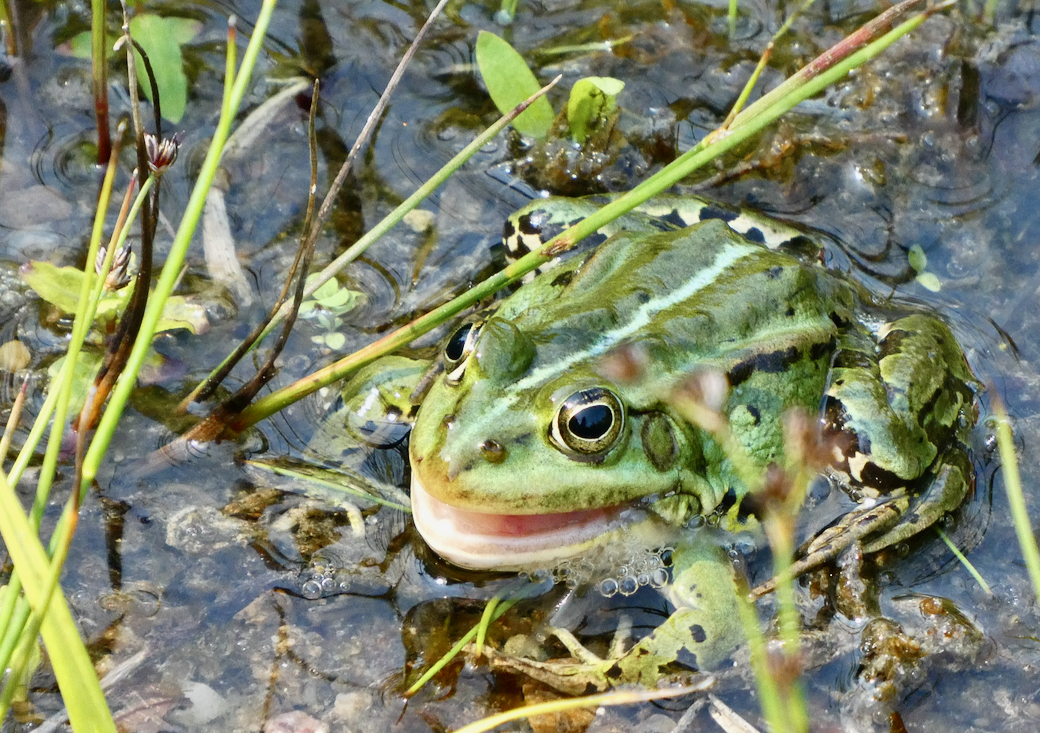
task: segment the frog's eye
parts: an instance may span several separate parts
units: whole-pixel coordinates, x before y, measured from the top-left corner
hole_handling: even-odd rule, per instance
[[[473,351],[480,330],[478,324],[468,323],[458,328],[448,340],[444,348],[443,357],[446,375],[446,381],[450,384],[457,384],[463,376],[468,358]]]
[[[555,443],[567,452],[585,455],[602,454],[611,448],[621,435],[624,422],[624,410],[618,397],[610,391],[602,388],[591,388],[574,393],[564,401],[555,416],[551,426],[551,436]]]

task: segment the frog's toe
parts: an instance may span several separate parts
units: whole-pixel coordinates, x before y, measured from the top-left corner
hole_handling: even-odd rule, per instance
[[[908,539],[933,525],[948,513],[958,508],[973,489],[973,474],[968,457],[963,450],[951,450],[941,460],[933,480],[923,492],[919,494],[895,524],[878,536],[864,543],[864,552],[872,553]]]

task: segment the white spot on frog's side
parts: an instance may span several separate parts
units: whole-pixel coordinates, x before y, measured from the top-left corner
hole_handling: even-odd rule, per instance
[[[798,230],[747,212],[742,212],[737,218],[729,222],[730,228],[742,235],[747,235],[755,229],[762,239],[754,238],[770,249],[776,249],[788,242],[802,235]]]
[[[855,481],[860,482],[862,481],[862,472],[864,468],[869,461],[869,457],[861,452],[858,452],[848,459],[850,474]]]

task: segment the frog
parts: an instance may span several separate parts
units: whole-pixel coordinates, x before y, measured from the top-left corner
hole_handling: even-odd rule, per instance
[[[575,663],[543,673],[594,681],[594,687],[633,682],[655,687],[675,667],[712,670],[732,655],[744,636],[738,621],[743,583],[723,543],[703,523],[727,503],[738,505],[751,491],[715,434],[691,422],[675,406],[674,393],[696,373],[722,375],[728,386],[718,408],[743,452],[761,469],[784,462],[783,415],[797,409],[817,417],[824,432],[838,437],[828,477],[851,495],[856,506],[806,544],[793,572],[801,574],[833,560],[852,545],[870,554],[916,536],[957,508],[974,489],[974,476],[967,446],[977,416],[978,383],[951,328],[931,310],[883,302],[849,275],[823,266],[820,245],[797,226],[688,197],[661,197],[600,231],[589,250],[546,269],[492,308],[461,323],[444,341],[437,373],[422,396],[409,440],[412,514],[417,532],[438,556],[465,569],[523,573],[580,558],[608,555],[620,543],[669,547],[673,567],[665,595],[674,609],[664,623],[630,648],[601,661],[574,647]],[[596,199],[548,199],[535,201],[508,219],[503,236],[507,250],[519,257],[604,203]],[[621,379],[608,365],[618,353],[638,353],[641,365],[638,379]]]

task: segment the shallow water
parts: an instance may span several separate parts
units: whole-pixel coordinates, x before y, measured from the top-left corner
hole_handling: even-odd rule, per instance
[[[268,489],[274,480],[233,462],[236,456],[299,456],[332,393],[297,404],[232,445],[213,446],[184,464],[146,475],[135,469],[181,425],[168,418],[171,406],[245,334],[281,285],[307,201],[306,99],[290,99],[243,153],[227,163],[227,211],[253,302],[250,306],[209,280],[200,246],[192,251],[182,290],[206,305],[211,328],[197,337],[179,331],[157,339],[167,363],[137,393],[83,514],[63,586],[105,670],[136,658],[132,671],[108,693],[111,706],[128,728],[138,730],[256,730],[269,720],[295,710],[338,731],[419,731],[449,729],[523,701],[522,680],[474,666],[458,667],[407,704],[398,686],[410,649],[432,658],[449,640],[433,631],[466,629],[483,600],[511,581],[455,572],[428,554],[402,514],[384,509],[366,514],[366,537],[352,534],[345,514],[324,501]],[[1029,502],[1036,508],[1040,270],[1036,246],[1040,46],[1031,14],[1007,8],[993,33],[952,17],[936,16],[874,63],[788,117],[763,137],[689,185],[725,202],[754,207],[824,231],[843,243],[854,271],[879,291],[931,304],[950,318],[979,374],[1013,413]],[[885,569],[881,609],[909,629],[923,629],[935,618],[949,641],[908,676],[890,703],[875,704],[857,676],[861,624],[812,618],[807,688],[815,730],[889,730],[892,709],[909,730],[1033,731],[1040,716],[1040,613],[1018,552],[985,423],[978,431],[979,487],[948,532],[993,587],[988,597],[937,539]],[[616,76],[628,84],[619,102],[643,124],[664,131],[655,147],[629,150],[599,179],[606,190],[625,188],[666,161],[671,146],[685,150],[721,121],[779,18],[772,4],[751,6],[732,45],[724,35],[724,10],[694,3],[522,3],[520,19],[505,35],[537,65],[539,79],[564,73],[564,89],[582,75]],[[17,337],[30,348],[33,368],[46,366],[61,349],[65,332],[12,275],[29,259],[82,265],[98,179],[89,148],[93,126],[89,68],[61,45],[83,20],[80,7],[20,3],[20,58],[8,58],[1,90],[4,150],[0,168],[0,342]],[[320,265],[338,253],[469,141],[495,115],[469,64],[478,29],[497,29],[484,5],[459,3],[433,28],[340,200],[340,212],[317,245]],[[424,204],[430,228],[400,226],[348,271],[346,282],[369,297],[340,327],[348,350],[440,302],[495,266],[492,246],[506,215],[526,202],[526,185],[507,168],[518,147],[504,137],[488,146]],[[330,179],[427,10],[424,3],[296,2],[280,5],[245,110],[254,108],[280,87],[270,79],[300,65],[322,76],[321,187]],[[178,10],[205,23],[186,54],[193,77],[180,162],[167,174],[162,213],[176,225],[219,104],[223,19],[233,11],[246,35],[257,4],[177,4]],[[867,18],[868,3],[833,3],[796,22],[791,40],[780,43],[762,83],[772,85]],[[277,388],[330,361],[322,324],[303,320],[280,360]],[[598,713],[589,731],[668,731],[690,700]],[[753,683],[738,654],[738,667],[722,675],[715,694],[758,725]],[[537,56],[533,50],[599,39],[603,35],[632,40],[612,53]],[[956,612],[921,610],[923,597],[946,597],[985,634],[980,644],[961,640]],[[623,604],[589,599],[588,636],[608,636]],[[943,289],[934,294],[913,280],[904,252],[919,243]],[[61,706],[45,672],[33,692],[34,714],[46,718]],[[637,629],[665,605],[644,592]],[[305,598],[305,579],[328,578],[325,598]],[[128,99],[114,71],[112,104],[121,115]],[[232,374],[232,388],[250,376],[249,363]],[[703,709],[694,729],[714,729]],[[160,256],[171,239],[160,228]],[[68,476],[51,501],[64,500]],[[15,380],[4,374],[3,399]],[[414,628],[430,640],[413,644]]]

